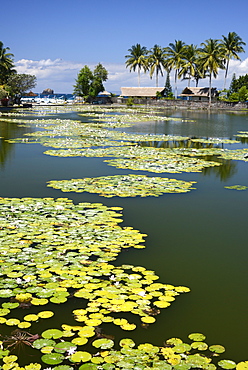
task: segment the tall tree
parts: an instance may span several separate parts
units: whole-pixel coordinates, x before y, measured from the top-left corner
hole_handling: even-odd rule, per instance
[[[130,73],[132,70],[135,71],[137,67],[138,70],[138,85],[140,88],[140,72],[143,67],[144,72],[148,71],[147,70],[147,55],[148,51],[146,47],[143,47],[139,44],[135,44],[137,45],[133,45],[129,50],[128,48],[129,54],[124,57],[128,60],[126,60],[126,67],[130,67]]]
[[[172,94],[172,89],[170,81],[170,75],[168,71],[167,73],[166,81],[165,83],[164,96],[166,97],[170,97],[174,94]]]
[[[9,89],[10,95],[22,95],[27,91],[35,87],[37,83],[37,80],[35,75],[23,74],[14,74],[9,77],[7,82],[7,86]]]
[[[177,83],[178,73],[184,62],[184,55],[186,46],[184,42],[180,40],[175,40],[175,43],[170,43],[169,46],[164,49],[166,57],[166,63],[167,67],[169,70],[174,69],[175,71],[175,97],[177,100]]]
[[[150,70],[150,75],[151,79],[154,73],[155,71],[156,77],[156,87],[158,87],[158,78],[159,72],[163,77],[163,69],[166,68],[165,54],[163,49],[159,46],[156,43],[153,48],[148,52],[148,60],[147,58],[148,63],[148,67]]]
[[[74,86],[74,93],[78,95],[87,99],[90,97],[88,96],[95,98],[98,94],[98,93],[104,90],[103,82],[107,80],[108,76],[108,73],[106,69],[99,63],[92,72],[88,66],[86,65],[82,68],[78,74],[76,81],[76,83]]]
[[[76,80],[76,84],[74,86],[74,93],[82,97],[87,96],[90,94],[89,93],[91,82],[93,79],[93,74],[89,67],[86,64],[79,72]]]
[[[223,56],[224,58],[223,49],[222,50],[221,47],[220,43],[218,40],[210,38],[201,44],[201,48],[199,52],[199,57],[198,61],[203,71],[204,71],[209,74],[209,105],[211,105],[212,91],[212,77],[216,78],[218,74],[218,69],[224,69]]]
[[[221,48],[223,52],[224,56],[225,71],[224,84],[224,90],[226,86],[226,81],[228,72],[230,59],[234,58],[232,59],[240,60],[240,58],[237,53],[241,53],[245,51],[244,50],[243,45],[247,44],[242,40],[240,36],[238,36],[236,32],[229,32],[227,36],[222,35],[223,40],[220,41]]]
[[[199,50],[197,46],[192,44],[190,45],[186,45],[185,47],[184,54],[182,60],[182,66],[178,74],[179,78],[183,77],[183,79],[188,79],[188,86],[190,86],[191,77],[195,78],[196,74],[198,76],[202,75],[198,67],[198,62],[197,64]]]
[[[13,59],[13,54],[8,52],[10,50],[9,47],[4,48],[3,42],[0,41],[0,84],[4,84],[6,83],[9,76],[13,73],[15,73]]]

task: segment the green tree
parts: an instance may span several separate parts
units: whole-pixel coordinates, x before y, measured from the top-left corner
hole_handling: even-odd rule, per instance
[[[218,40],[214,39],[209,39],[207,40],[201,44],[202,48],[200,49],[199,54],[200,55],[198,61],[203,71],[209,75],[209,105],[211,105],[212,81],[212,77],[216,78],[218,74],[218,70],[219,68],[223,69],[225,68],[223,62],[223,51],[220,44]]]
[[[0,85],[2,85],[6,83],[9,76],[14,73],[17,72],[13,69],[14,67],[13,58],[13,54],[8,52],[10,50],[8,47],[4,48],[3,42],[0,41]]]
[[[232,94],[234,91],[235,93],[235,87],[237,79],[236,78],[236,74],[234,73],[232,77],[232,78],[229,89],[229,93]]]
[[[177,100],[177,80],[179,71],[182,66],[183,66],[184,62],[185,50],[186,46],[184,42],[180,40],[175,40],[175,43],[170,43],[169,46],[164,49],[166,57],[166,65],[168,69],[169,70],[174,69],[175,71],[175,97]]]
[[[155,44],[153,48],[148,52],[148,60],[147,58],[148,63],[148,67],[150,70],[150,75],[151,79],[154,73],[155,71],[156,77],[156,87],[158,87],[158,78],[159,72],[163,77],[163,69],[166,68],[165,55],[164,51],[161,47],[156,44]]]
[[[94,98],[95,97],[102,91],[104,91],[104,89],[103,82],[107,80],[108,76],[108,73],[106,69],[99,63],[95,68],[93,72],[93,77],[91,82],[89,91],[89,95]]]
[[[165,83],[164,96],[168,98],[168,97],[171,98],[173,94],[172,93],[172,87],[170,81],[170,75],[168,71],[167,74],[166,81]]]
[[[188,79],[188,86],[190,86],[191,77],[195,78],[197,76],[201,77],[200,76],[202,75],[197,62],[198,62],[198,56],[199,50],[197,46],[192,44],[190,45],[186,45],[185,47],[184,54],[182,60],[182,66],[178,74],[179,78],[183,77],[183,79]]]
[[[37,83],[37,81],[36,76],[27,74],[13,74],[8,78],[7,83],[7,87],[6,87],[10,95],[14,96],[21,95],[22,95],[29,90],[35,87]]]
[[[93,72],[94,78],[98,78],[101,79],[102,82],[105,82],[108,78],[108,71],[104,68],[106,67],[103,67],[101,63],[98,63],[98,64],[95,68]]]
[[[240,60],[240,58],[237,53],[241,53],[244,52],[243,45],[247,44],[242,40],[240,36],[236,35],[238,34],[234,32],[229,32],[227,36],[222,35],[223,40],[220,41],[221,48],[224,55],[225,72],[224,83],[224,89],[225,89],[230,59],[234,58],[232,59]]]
[[[140,88],[140,74],[142,67],[145,73],[147,70],[147,55],[148,51],[146,47],[143,47],[139,44],[135,44],[137,45],[133,45],[129,50],[128,48],[129,54],[124,57],[128,60],[126,60],[126,67],[130,67],[130,73],[132,70],[135,71],[137,67],[138,70],[138,85]]]
[[[235,74],[234,73],[230,86],[230,93],[238,92],[238,91],[241,87],[246,86],[248,89],[248,74],[241,76],[238,78],[237,79]]]
[[[243,102],[248,100],[248,90],[246,86],[242,86],[239,90],[238,92],[239,100],[239,101]]]
[[[76,83],[74,86],[74,93],[79,96],[83,97],[87,96],[88,97],[90,89],[90,86],[93,79],[93,74],[89,67],[86,64],[80,71],[78,74],[76,81]]]
[[[98,92],[104,91],[104,89],[103,82],[107,80],[108,76],[108,73],[106,69],[99,63],[95,68],[93,72],[90,69],[86,64],[83,68],[82,68],[78,74],[76,81],[76,83],[74,86],[74,93],[79,96],[83,97],[87,99],[90,97],[94,98],[95,97],[100,93]]]

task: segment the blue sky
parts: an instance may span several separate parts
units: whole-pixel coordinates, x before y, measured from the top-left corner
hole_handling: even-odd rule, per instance
[[[125,56],[132,45],[139,43],[143,46],[150,48],[157,44],[164,48],[176,40],[182,40],[187,44],[199,44],[209,38],[218,39],[234,30],[247,43],[246,52],[240,55],[242,62],[232,62],[230,66],[229,80],[227,86],[234,72],[238,75],[248,73],[248,35],[247,18],[248,4],[247,0],[210,0],[206,1],[162,0],[126,0],[122,1],[114,0],[41,0],[13,0],[9,2],[5,1],[1,7],[1,33],[0,40],[7,46],[14,55],[14,62],[19,73],[28,73],[37,75],[37,87],[33,90],[40,92],[46,88],[51,88],[58,93],[71,93],[79,70],[85,65],[94,68],[100,61],[109,72],[109,78],[104,85],[108,91],[119,91],[121,86],[137,86],[137,73],[131,72],[125,68]],[[142,74],[141,86],[155,86],[155,79]],[[223,72],[213,84],[220,89],[223,85]],[[159,77],[159,85],[163,86],[165,82],[165,77]],[[187,83],[183,80],[178,86],[184,87]],[[171,73],[171,83],[173,86],[173,73]],[[203,80],[201,84],[208,85]]]

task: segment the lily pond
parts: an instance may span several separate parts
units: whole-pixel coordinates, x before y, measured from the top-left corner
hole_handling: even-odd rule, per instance
[[[248,252],[247,231],[248,181],[248,114],[244,112],[229,112],[170,110],[147,107],[100,107],[84,105],[67,107],[37,107],[0,114],[0,369],[51,370],[110,370],[114,369],[146,370],[233,369],[244,370],[248,368],[248,279],[247,270]]]

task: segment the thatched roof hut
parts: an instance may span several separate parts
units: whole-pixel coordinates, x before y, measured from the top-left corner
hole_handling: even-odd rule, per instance
[[[145,97],[154,98],[157,96],[157,92],[161,93],[164,91],[164,87],[122,87],[121,90],[121,96],[124,97]]]
[[[180,95],[180,97],[187,97],[190,99],[188,100],[201,101],[208,101],[209,99],[209,87],[186,87],[182,92]],[[212,100],[218,97],[219,94],[216,88],[211,88],[211,98]]]

